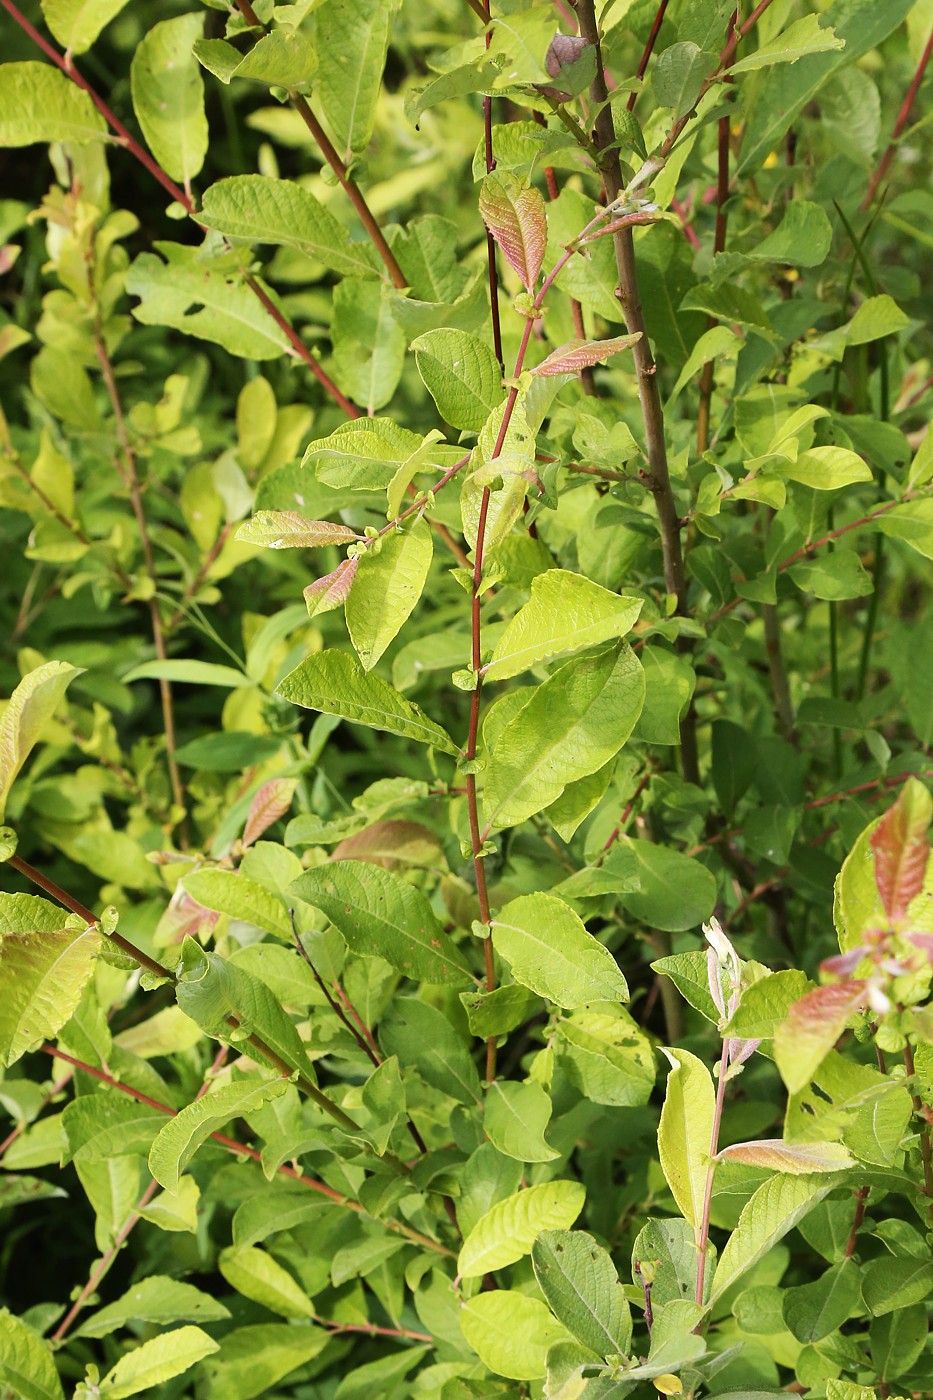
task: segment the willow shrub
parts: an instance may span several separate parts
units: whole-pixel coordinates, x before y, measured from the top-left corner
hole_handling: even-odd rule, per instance
[[[3,351],[6,413],[0,433],[2,667],[0,968],[3,1272],[0,1390],[18,1396],[465,1400],[469,1397],[829,1396],[930,1395],[933,866],[930,862],[933,614],[926,589],[933,549],[929,136],[923,84],[931,6],[906,0],[680,0],[575,1],[333,0],[145,7],[112,0],[1,1],[0,142],[5,148]]]

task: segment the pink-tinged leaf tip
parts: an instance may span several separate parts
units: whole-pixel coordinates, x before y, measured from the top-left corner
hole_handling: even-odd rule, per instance
[[[484,179],[479,204],[480,212],[486,226],[528,292],[532,291],[542,266],[547,238],[547,221],[543,197],[534,187],[523,185],[513,177],[489,175]]]
[[[888,919],[893,921],[904,917],[911,902],[922,889],[930,854],[929,829],[933,804],[926,788],[918,780],[909,780],[895,803],[881,819],[870,840],[875,860],[875,881]]]
[[[359,564],[359,558],[342,561],[335,570],[310,584],[302,591],[310,615],[331,611],[343,605],[349,595]]]
[[[271,780],[263,785],[254,796],[250,809],[242,838],[242,846],[247,847],[289,810],[298,781],[294,779],[279,778]]]
[[[629,348],[640,338],[640,333],[599,341],[573,340],[555,350],[540,364],[530,371],[541,378],[567,373],[577,373]]]

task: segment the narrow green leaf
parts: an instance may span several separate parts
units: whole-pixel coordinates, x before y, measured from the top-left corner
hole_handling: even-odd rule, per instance
[[[204,91],[200,68],[193,54],[193,46],[203,33],[203,14],[188,14],[165,20],[147,29],[136,49],[131,66],[131,89],[134,110],[146,141],[158,164],[174,179],[188,184],[201,170],[208,147],[209,133],[204,107]]]
[[[203,1323],[224,1320],[230,1316],[229,1309],[208,1294],[190,1284],[163,1275],[153,1274],[142,1279],[114,1302],[97,1310],[74,1331],[73,1335],[97,1338],[106,1336],[130,1322],[143,1322],[161,1325],[171,1322],[189,1320]]]
[[[710,1302],[715,1302],[735,1282],[752,1268],[798,1221],[833,1189],[833,1181],[823,1176],[776,1175],[761,1185],[745,1205],[737,1223],[720,1257],[714,1280]]]
[[[583,1207],[586,1193],[582,1183],[558,1180],[530,1187],[497,1203],[484,1215],[465,1239],[458,1258],[457,1269],[460,1275],[467,1278],[478,1277],[511,1263],[529,1253],[536,1238],[542,1231],[552,1229],[570,1229]]]
[[[47,63],[31,60],[0,65],[0,147],[17,147],[58,141],[81,142],[104,139],[108,126],[86,92],[77,87],[64,73]]]
[[[632,1324],[629,1305],[610,1256],[590,1235],[583,1231],[552,1229],[540,1234],[532,1247],[532,1260],[536,1278],[553,1312],[583,1345],[602,1357],[627,1355],[631,1346]]]
[[[289,886],[290,893],[321,910],[335,924],[355,954],[381,957],[411,978],[434,983],[461,982],[470,975],[468,965],[443,928],[423,893],[399,876],[365,861],[333,861],[305,872]]]
[[[557,1005],[570,1010],[594,1001],[628,1001],[626,980],[609,950],[587,931],[582,921],[564,901],[552,895],[537,893],[515,899],[506,904],[492,922],[494,948],[509,963],[514,979]]]
[[[684,1219],[698,1231],[701,1222],[714,1117],[715,1091],[709,1070],[696,1056],[684,1050],[663,1047],[663,1052],[671,1064],[658,1132],[658,1151],[665,1178]]]
[[[3,816],[13,782],[41,735],[42,729],[52,717],[70,683],[82,670],[64,662],[50,661],[27,673],[16,687],[0,718],[0,821]]]
[[[347,625],[351,639],[365,671],[371,670],[394,639],[418,603],[426,582],[433,555],[432,532],[422,516],[413,522],[383,537],[380,548],[370,548],[362,557],[346,606]]]
[[[147,1390],[151,1390],[176,1376],[183,1374],[205,1357],[219,1350],[219,1345],[201,1329],[195,1326],[185,1326],[161,1335],[143,1343],[122,1357],[100,1382],[99,1394],[113,1400],[121,1400]]]
[[[642,668],[630,647],[623,645],[597,656],[571,660],[533,691],[530,698],[497,735],[485,771],[482,801],[485,822],[498,829],[517,824],[555,802],[567,786],[598,771],[615,755],[629,737],[643,705],[645,688]]]
[[[352,244],[344,227],[310,192],[294,182],[261,175],[231,176],[216,182],[205,191],[199,218],[205,225],[229,236],[255,242],[290,247],[339,274],[363,277],[376,275],[375,267],[367,245]]]
[[[166,1190],[176,1191],[183,1171],[197,1150],[212,1133],[219,1130],[234,1117],[243,1116],[285,1093],[288,1086],[286,1079],[260,1080],[250,1078],[219,1088],[184,1108],[165,1125],[154,1142],[149,1155],[149,1168],[152,1174]]]
[[[401,0],[329,0],[314,14],[315,42],[319,62],[315,91],[342,158],[349,163],[354,155],[365,152],[373,133],[391,27]]]
[[[795,63],[802,58],[815,54],[845,48],[845,40],[836,37],[833,29],[821,27],[819,16],[811,13],[796,21],[774,38],[762,44],[754,53],[743,56],[730,65],[730,72],[734,74],[750,71],[781,63]]]
[[[281,1316],[294,1319],[314,1317],[314,1309],[304,1290],[286,1269],[265,1251],[253,1246],[232,1246],[219,1253],[217,1265],[224,1278],[240,1294]]]
[[[532,582],[531,597],[510,622],[495,648],[483,674],[489,680],[505,679],[541,663],[625,635],[638,618],[642,604],[640,599],[614,594],[578,574],[554,568],[538,575]]]

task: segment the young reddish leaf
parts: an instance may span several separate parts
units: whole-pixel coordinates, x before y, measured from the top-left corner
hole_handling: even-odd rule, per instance
[[[244,848],[258,839],[260,835],[289,810],[297,783],[295,779],[280,778],[271,780],[263,785],[256,794],[250,808],[241,843]]]
[[[400,864],[427,868],[446,869],[446,861],[442,847],[436,836],[421,824],[403,819],[383,819],[341,841],[333,850],[331,860],[362,860],[394,871]]]
[[[295,511],[260,511],[238,528],[236,538],[244,542],[263,547],[276,549],[291,548],[311,548],[352,542],[360,538],[353,530],[346,526],[326,521],[307,519]]]
[[[331,611],[343,605],[348,596],[359,565],[359,558],[342,561],[334,571],[314,581],[302,591],[310,615]]]
[[[891,921],[904,917],[912,900],[922,889],[930,852],[928,833],[933,803],[926,787],[915,778],[906,783],[897,800],[881,819],[870,840],[875,860],[875,880],[887,916]]]
[[[567,373],[574,373],[591,366],[632,346],[641,337],[639,333],[601,341],[573,340],[551,352],[543,362],[530,371],[534,375],[546,377]]]
[[[806,1086],[839,1037],[848,1019],[866,1000],[867,986],[865,980],[852,980],[815,988],[791,1006],[788,1016],[776,1029],[773,1043],[776,1062],[785,1084],[791,1093],[797,1093]]]
[[[779,1139],[749,1141],[731,1145],[721,1150],[716,1157],[716,1161],[729,1160],[747,1165],[790,1174],[802,1174],[839,1171],[856,1164],[840,1142],[818,1141],[802,1143],[787,1143]]]
[[[513,177],[487,175],[483,182],[479,204],[481,215],[488,229],[527,290],[531,291],[541,269],[547,240],[547,220],[542,195],[533,187],[523,185]]]

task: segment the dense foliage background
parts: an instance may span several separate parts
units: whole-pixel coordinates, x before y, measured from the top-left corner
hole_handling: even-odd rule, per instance
[[[292,4],[0,0],[0,637],[0,856],[0,1301],[0,1394],[33,1397],[517,1397],[933,1395],[931,1212],[933,866],[929,854],[933,670],[929,62],[932,0],[567,0],[299,0]]]

